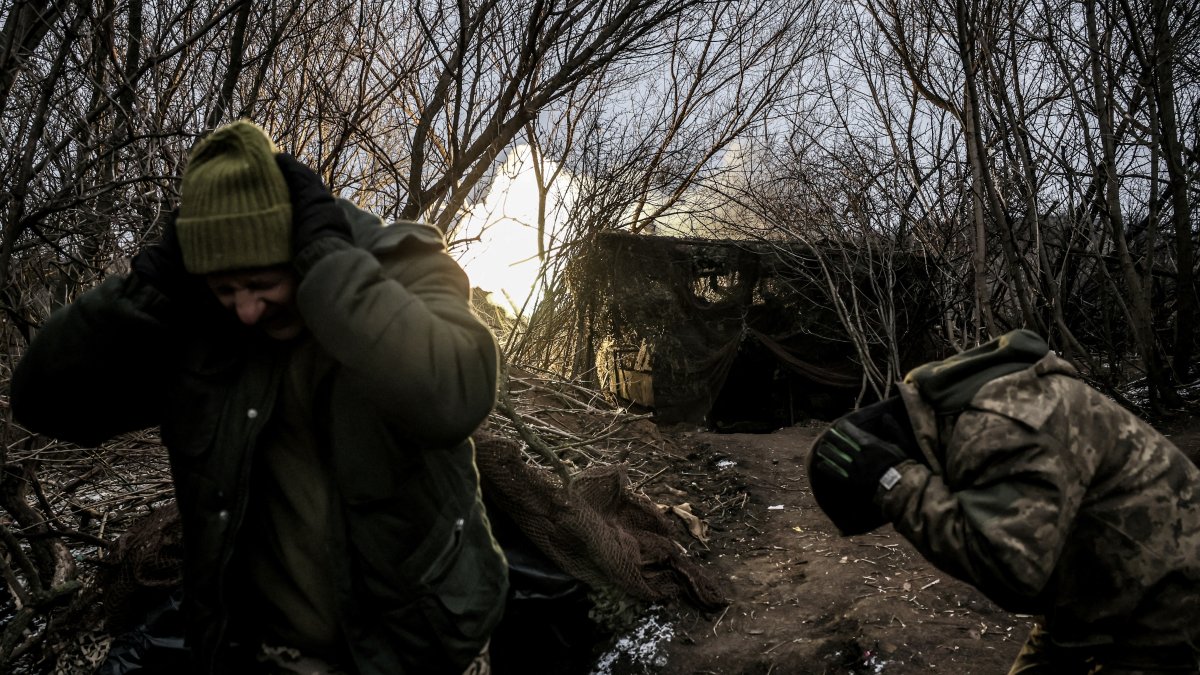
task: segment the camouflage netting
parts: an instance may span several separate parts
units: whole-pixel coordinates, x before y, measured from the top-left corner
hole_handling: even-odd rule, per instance
[[[518,525],[523,534],[565,572],[596,589],[614,589],[646,602],[686,601],[704,610],[722,607],[727,602],[717,587],[696,563],[688,558],[674,538],[675,528],[647,497],[638,497],[625,488],[629,482],[621,465],[593,466],[577,474],[568,489],[557,485],[545,471],[534,468],[523,459],[520,442],[485,433],[476,435],[477,459],[484,494]]]
[[[146,613],[161,601],[165,591],[179,587],[182,583],[182,567],[183,553],[182,526],[176,505],[172,502],[137,520],[114,544],[96,581],[103,609],[106,629],[114,634],[134,628],[144,620]]]
[[[593,299],[597,330],[617,344],[636,346],[647,342],[652,348],[654,407],[657,421],[702,423],[725,407],[741,405],[777,406],[774,416],[785,421],[847,409],[863,386],[859,359],[830,300],[829,283],[817,257],[807,245],[750,241],[689,239],[606,232],[598,237],[593,250],[573,279],[577,294]],[[901,362],[920,362],[931,318],[921,315],[932,305],[921,295],[929,286],[898,280],[888,286],[897,305],[898,345],[914,354],[901,354]],[[870,282],[854,254],[838,251],[825,256],[855,270],[834,283],[846,283],[852,277],[862,299],[869,302],[880,286]],[[721,397],[728,384],[730,395]]]

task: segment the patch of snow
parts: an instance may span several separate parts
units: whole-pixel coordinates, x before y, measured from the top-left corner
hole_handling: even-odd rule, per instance
[[[651,613],[625,635],[618,639],[610,650],[599,657],[590,675],[611,675],[616,664],[620,662],[641,667],[642,671],[648,673],[654,669],[664,667],[667,662],[666,647],[674,636],[674,626],[659,616],[659,606],[650,607]]]
[[[1144,377],[1129,383],[1118,390],[1130,403],[1141,408],[1146,408],[1149,404],[1149,385]],[[1180,384],[1176,391],[1186,400],[1194,400],[1200,396],[1200,379],[1192,382]]]
[[[722,459],[716,463],[716,467],[720,470],[727,469],[736,466],[736,462],[728,459]]]
[[[878,674],[883,672],[884,668],[888,665],[889,661],[882,659],[877,651],[871,650],[867,650],[863,656],[862,665],[870,668],[873,673]]]

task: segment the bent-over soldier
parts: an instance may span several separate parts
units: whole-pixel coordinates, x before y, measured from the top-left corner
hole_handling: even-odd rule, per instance
[[[1200,470],[1158,431],[1079,379],[1076,371],[1031,331],[1015,331],[975,349],[912,370],[898,387],[901,395],[839,419],[817,439],[809,456],[809,472],[815,496],[844,534],[860,533],[889,522],[937,567],[977,587],[1004,609],[1040,617],[1010,673],[1200,673]]]

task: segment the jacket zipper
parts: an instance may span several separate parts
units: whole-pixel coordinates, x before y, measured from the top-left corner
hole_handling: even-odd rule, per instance
[[[274,402],[271,392],[278,392],[278,385],[282,370],[277,357],[269,363],[268,385],[265,390],[261,407],[247,407],[246,415],[249,420],[247,441],[240,454],[242,459],[232,497],[230,519],[226,522],[216,584],[218,616],[217,621],[216,640],[206,671],[210,673],[216,673],[216,655],[226,650],[229,608],[226,599],[228,569],[233,557],[237,535],[243,523],[250,497],[249,490],[250,484],[249,480],[258,438],[273,410]],[[252,358],[247,358],[248,363],[254,362]]]

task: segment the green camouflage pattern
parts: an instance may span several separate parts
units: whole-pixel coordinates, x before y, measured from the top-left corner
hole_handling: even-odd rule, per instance
[[[899,466],[902,481],[878,497],[885,515],[929,560],[943,570],[978,587],[1002,608],[1041,616],[1053,643],[1066,647],[1143,647],[1190,645],[1200,654],[1200,470],[1161,433],[1080,380],[1070,364],[1051,353],[1026,369],[995,379],[980,388],[962,413],[939,417],[911,383],[900,387],[928,466],[910,460]]]

